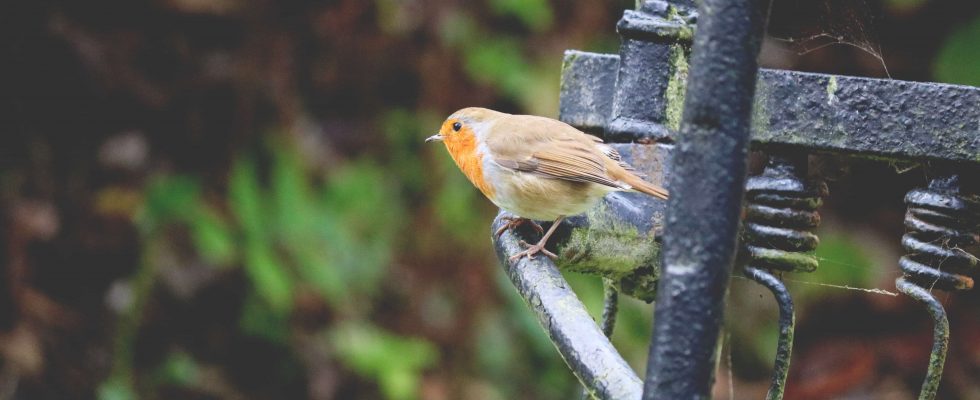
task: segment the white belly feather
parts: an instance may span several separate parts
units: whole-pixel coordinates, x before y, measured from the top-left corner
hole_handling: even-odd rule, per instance
[[[491,182],[495,192],[493,202],[499,207],[518,216],[543,221],[553,220],[560,216],[569,216],[583,213],[593,206],[605,195],[618,189],[599,184],[584,182],[575,182],[551,178],[546,178],[536,174],[510,170],[489,161],[484,163],[484,177]]]

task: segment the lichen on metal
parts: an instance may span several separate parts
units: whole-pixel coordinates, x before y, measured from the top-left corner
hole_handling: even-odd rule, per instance
[[[603,202],[585,214],[590,224],[586,227],[573,229],[568,239],[558,247],[559,258],[558,265],[559,269],[577,272],[599,273],[610,278],[618,278],[633,271],[639,266],[652,264],[659,253],[659,247],[652,239],[648,241],[646,234],[642,234],[633,226],[612,214],[607,203]],[[618,201],[619,194],[610,194],[606,201]]]
[[[760,69],[753,109],[752,142],[756,148],[782,148],[793,147],[810,151],[822,151],[885,159],[931,160],[980,164],[980,88],[957,85],[842,76],[792,71]],[[660,108],[664,113],[659,126],[639,123],[632,128],[649,130],[634,137],[612,135],[615,140],[632,141],[668,134],[668,110]],[[591,58],[601,57],[604,70],[617,68],[619,56],[590,53],[579,53],[575,63],[582,63]],[[664,79],[664,87],[669,84],[670,59],[677,56],[665,51],[663,55],[664,62],[649,66],[663,69],[663,77],[658,73],[647,75],[648,79]],[[580,118],[590,113],[596,114],[592,120],[608,120],[607,110],[578,108]],[[607,88],[592,87],[593,93],[614,93],[616,80],[608,80],[594,84],[611,85]],[[579,101],[575,96],[566,96],[563,90],[562,102],[569,108]],[[668,106],[679,103],[675,97],[667,101]]]
[[[619,142],[669,142],[673,134],[667,127],[668,111],[670,106],[667,92],[671,82],[677,79],[684,66],[670,65],[685,58],[676,57],[689,49],[693,36],[696,14],[689,5],[656,0],[642,2],[635,11],[627,10],[617,25],[617,30],[622,38],[617,78],[613,83],[612,112],[605,128],[605,135],[609,140]]]
[[[980,163],[980,88],[943,84],[829,75],[790,71],[762,70],[760,74],[755,107],[764,109],[765,118],[755,121],[753,139],[756,143],[801,146],[813,151],[831,151],[838,153],[897,158],[929,159],[962,162]]]
[[[679,130],[683,107],[684,92],[686,88],[688,72],[688,67],[687,52],[690,50],[684,46],[676,45],[671,48],[671,57],[669,63],[671,71],[665,95],[666,104],[665,115],[666,116],[665,123],[668,129],[675,131]]]

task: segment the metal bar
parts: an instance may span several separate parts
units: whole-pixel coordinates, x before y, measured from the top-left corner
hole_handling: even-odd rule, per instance
[[[747,266],[742,270],[746,276],[764,286],[771,291],[777,303],[779,310],[779,336],[770,387],[767,396],[767,400],[779,400],[783,398],[790,365],[794,337],[795,323],[794,303],[790,294],[785,286],[776,276],[765,270]]]
[[[693,47],[691,66],[679,135],[672,159],[672,174],[668,177],[671,194],[668,204],[663,251],[663,267],[656,300],[654,327],[643,394],[643,399],[709,399],[725,297],[734,259],[743,193],[745,187],[752,101],[756,85],[757,61],[763,29],[765,0],[703,0],[699,9],[699,24]]]
[[[607,338],[612,338],[617,316],[619,303],[619,295],[616,282],[607,278],[603,278],[603,309],[602,309],[600,326],[603,333]],[[582,399],[588,399],[592,398],[589,388],[585,388],[582,395]]]
[[[941,303],[926,289],[908,281],[904,277],[896,279],[896,286],[898,290],[924,304],[934,321],[933,343],[926,375],[924,379],[918,400],[932,400],[936,396],[941,379],[948,349],[949,333],[949,323],[944,309]]]
[[[604,296],[603,309],[601,315],[601,329],[606,337],[611,338],[614,330],[619,304],[618,290],[616,286],[616,283],[608,279],[603,279],[603,286]]]
[[[806,147],[812,150],[865,154],[890,157],[929,158],[980,163],[980,89],[973,87],[841,76],[784,71],[766,71],[761,73],[756,97],[753,139],[760,142]]]
[[[980,88],[956,85],[842,76],[791,71],[760,69],[753,108],[752,142],[755,147],[791,147],[866,156],[905,159],[927,159],[980,164]],[[561,119],[577,127],[589,120],[589,129],[600,129],[609,124],[609,110],[590,105],[610,103],[616,80],[607,77],[614,76],[619,67],[619,56],[569,51],[566,55],[563,73]],[[628,142],[658,135],[670,126],[664,126],[633,137],[616,137],[606,138]],[[573,79],[587,68],[607,78],[591,80]],[[657,67],[670,68],[665,60]]]
[[[517,236],[508,230],[498,239],[494,241],[497,255],[509,278],[533,311],[573,373],[592,395],[601,399],[640,399],[642,392],[642,382],[616,350],[576,296],[553,263],[547,257],[539,256],[531,260],[526,258],[513,262],[508,259],[522,250]],[[495,232],[504,223],[498,215],[492,226],[491,232]]]

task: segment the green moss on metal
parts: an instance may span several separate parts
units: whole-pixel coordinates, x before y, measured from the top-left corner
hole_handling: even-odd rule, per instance
[[[680,45],[673,45],[671,51],[669,64],[672,71],[669,78],[665,96],[666,96],[666,124],[669,129],[675,131],[679,130],[682,117],[684,97],[689,69],[686,53],[686,49]]]
[[[647,302],[652,302],[656,299],[657,287],[660,274],[659,255],[657,261],[649,266],[645,266],[637,269],[631,274],[621,279],[616,283],[621,293],[622,293]]]
[[[755,247],[751,249],[753,258],[757,260],[762,267],[772,267],[795,272],[813,272],[819,266],[819,262],[815,255],[811,253],[790,252],[773,249]]]
[[[578,52],[570,52],[565,54],[562,64],[562,71],[568,71],[576,61],[579,56]],[[561,79],[564,81],[567,75],[564,73],[561,74]]]
[[[672,5],[667,8],[666,20],[671,21],[677,21],[682,23],[682,26],[677,27],[672,33],[672,37],[683,42],[689,43],[693,40],[695,27],[687,24],[683,22],[683,17],[677,7]]]
[[[579,56],[579,54],[576,50],[576,52],[570,52],[566,53],[566,55],[563,61],[563,68],[566,68],[576,61]]]
[[[751,122],[753,134],[760,132],[768,132],[769,128],[769,113],[766,107],[768,103],[769,89],[763,80],[758,80],[757,83],[752,118]]]
[[[833,103],[836,99],[836,93],[838,89],[838,84],[836,76],[830,76],[827,86],[828,104]]]
[[[629,275],[639,268],[653,265],[657,262],[660,248],[651,235],[643,235],[633,226],[616,218],[613,213],[608,212],[606,204],[602,203],[588,212],[590,228],[577,228],[572,231],[570,237],[558,250],[559,259],[557,265],[560,270],[597,274],[617,280]]]
[[[914,104],[902,113],[908,122],[904,122],[890,115],[891,111],[872,109],[864,113],[870,119],[875,119],[878,115],[886,117],[880,131],[901,130],[910,131],[908,143],[886,141],[887,135],[868,135],[866,131],[859,131],[862,123],[850,121],[840,115],[856,112],[854,99],[842,99],[838,96],[847,86],[859,84],[871,85],[865,82],[854,82],[854,78],[826,76],[819,81],[826,94],[826,104],[839,108],[843,114],[835,115],[835,108],[819,108],[813,111],[807,109],[793,114],[794,121],[790,124],[771,124],[769,120],[770,113],[766,108],[786,107],[778,100],[774,100],[768,92],[772,90],[786,90],[785,85],[772,77],[759,79],[753,113],[753,138],[756,143],[785,145],[789,144],[806,146],[812,151],[844,152],[856,157],[875,160],[890,161],[903,159],[942,158],[949,160],[980,162],[980,151],[976,151],[974,141],[963,139],[962,132],[973,130],[972,121],[963,119],[944,125],[927,122],[928,128],[902,125],[936,117],[928,114],[931,108]],[[913,143],[927,144],[926,149],[921,149]],[[875,142],[882,142],[882,147],[874,147]],[[943,144],[940,151],[933,143]],[[809,85],[807,81],[801,81],[800,85]],[[768,88],[768,84],[773,84],[776,89]],[[870,136],[874,140],[864,139]]]

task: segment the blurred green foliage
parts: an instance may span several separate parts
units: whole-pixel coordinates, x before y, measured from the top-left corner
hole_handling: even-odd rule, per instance
[[[954,83],[975,86],[980,86],[980,52],[977,48],[977,43],[980,43],[980,17],[963,26],[957,27],[948,38],[937,56],[934,69],[936,79],[943,82]]]
[[[194,256],[221,273],[241,273],[249,288],[236,311],[237,333],[291,352],[294,359],[306,351],[317,351],[351,375],[375,385],[380,397],[397,400],[420,398],[427,387],[446,386],[449,398],[502,399],[553,399],[577,397],[581,390],[533,315],[495,264],[488,235],[494,208],[467,182],[440,145],[425,145],[421,140],[436,131],[446,111],[447,101],[423,99],[415,103],[395,101],[369,113],[373,119],[357,133],[366,141],[343,151],[335,160],[309,160],[298,137],[277,124],[256,143],[236,149],[220,185],[192,173],[154,172],[142,186],[143,204],[135,223],[141,235],[143,258],[128,285],[134,297],[122,312],[115,336],[115,368],[97,392],[101,400],[124,400],[145,397],[159,387],[193,387],[200,384],[206,366],[189,351],[171,348],[145,373],[134,369],[134,349],[147,298],[159,280],[157,254],[161,248],[178,249],[189,240]],[[553,40],[574,30],[559,25],[574,14],[545,0],[490,0],[471,6],[444,6],[432,23],[415,2],[375,0],[373,18],[385,41],[398,38],[393,48],[430,33],[440,63],[452,63],[459,71],[448,84],[452,106],[502,105],[524,113],[557,116],[561,51],[568,48],[615,52],[619,41],[612,28],[615,17],[573,45]],[[861,238],[845,231],[821,232],[820,269],[805,276],[794,275],[789,283],[802,317],[813,304],[841,290],[818,284],[874,287],[869,255],[860,247]],[[732,302],[740,318],[729,320],[737,360],[749,371],[766,371],[776,345],[775,311],[768,298],[747,300],[736,284]],[[980,39],[980,19],[957,29],[934,62],[938,80],[980,86],[976,44]],[[612,341],[639,375],[644,372],[651,328],[651,305],[623,296]],[[567,273],[567,280],[597,320],[602,309],[602,284],[598,277]],[[893,7],[915,8],[923,2],[919,0],[889,0]],[[633,7],[633,1],[621,1],[605,8]],[[312,338],[312,347],[301,347],[299,336]],[[314,313],[317,323],[296,320]],[[475,286],[490,288],[484,293],[472,293]],[[322,306],[326,311],[302,310]]]
[[[341,167],[321,173],[306,166],[295,144],[273,135],[260,154],[240,156],[230,169],[226,203],[206,201],[217,194],[204,190],[198,182],[187,176],[161,176],[151,181],[146,190],[144,208],[138,219],[146,241],[168,240],[162,233],[172,226],[186,227],[199,256],[216,266],[241,265],[256,291],[246,299],[241,316],[241,327],[244,332],[278,343],[289,342],[289,318],[297,292],[312,291],[339,313],[355,319],[371,307],[380,282],[391,263],[397,233],[403,228],[404,209],[395,185],[380,165],[368,159],[347,162]],[[421,339],[403,339],[365,321],[340,323],[321,338],[333,343],[339,358],[355,371],[378,381],[387,398],[407,399],[416,397],[421,370],[437,360],[432,345]],[[160,382],[186,384],[192,381],[196,373],[192,359],[175,352],[160,368]],[[104,400],[135,398],[135,393],[126,382],[131,373],[122,370],[103,386],[99,396]],[[133,332],[124,332],[116,341],[131,344]],[[267,160],[266,175],[260,172],[259,158]],[[152,271],[153,267],[146,265],[140,271]]]
[[[491,7],[496,13],[505,15],[510,14],[520,19],[522,23],[537,32],[547,29],[552,25],[553,15],[551,6],[547,0],[492,0],[490,3]]]
[[[820,264],[819,268],[812,273],[795,277],[788,284],[800,309],[804,311],[811,302],[830,295],[832,291],[838,291],[842,289],[826,285],[848,286],[858,288],[870,288],[875,286],[873,267],[870,256],[864,248],[865,242],[858,236],[848,231],[828,230],[821,231],[819,235],[821,241],[814,253]]]
[[[429,342],[416,338],[407,338],[385,332],[370,324],[364,323],[347,322],[331,329],[328,336],[330,342],[334,344],[334,350],[343,363],[364,377],[377,380],[386,398],[396,400],[412,399],[417,397],[420,380],[420,374],[424,368],[432,366],[437,360],[436,350]]]

